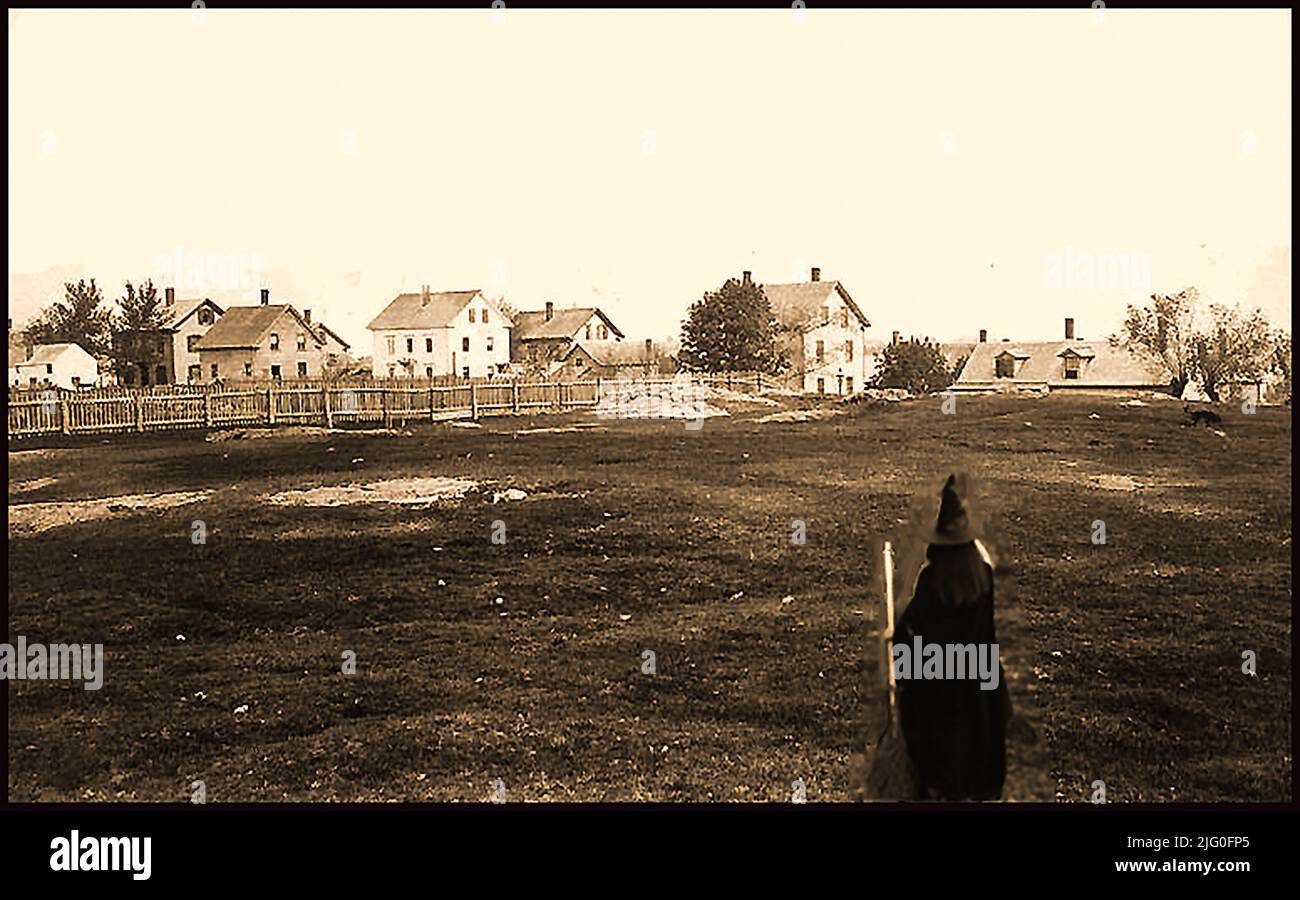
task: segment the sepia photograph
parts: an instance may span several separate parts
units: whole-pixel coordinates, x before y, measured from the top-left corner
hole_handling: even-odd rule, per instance
[[[1290,9],[845,9],[796,2],[763,9],[544,9],[497,1],[466,9],[254,9],[196,2],[165,9],[11,9],[8,13],[8,552],[5,638],[5,800],[0,816],[37,848],[24,867],[142,881],[187,850],[154,842],[213,827],[236,855],[301,817],[323,831],[380,803],[458,816],[541,807],[606,812],[781,809],[791,816],[908,814],[909,832],[969,808],[1015,807],[1004,827],[1039,833],[1073,811],[1292,809],[1292,16]],[[1265,846],[1238,820],[1122,830],[1087,860],[1092,872],[1248,873]],[[115,831],[95,811],[140,816]]]

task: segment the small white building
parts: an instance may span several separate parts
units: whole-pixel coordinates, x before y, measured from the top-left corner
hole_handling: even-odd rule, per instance
[[[840,281],[821,281],[819,268],[811,268],[809,282],[764,285],[763,289],[774,317],[782,328],[780,347],[786,354],[789,362],[791,387],[807,393],[849,395],[863,391],[868,378],[873,374],[875,361],[868,354],[867,331],[871,324]],[[749,283],[752,274],[745,272],[742,279]]]
[[[398,294],[367,327],[373,334],[374,344],[372,371],[376,378],[428,378],[444,375],[472,378],[490,377],[508,369],[510,360],[510,339],[513,323],[496,304],[488,300],[480,290],[431,292],[426,284],[420,292]]]
[[[14,386],[29,388],[42,387],[57,387],[72,389],[82,386],[95,386],[99,380],[98,364],[94,358],[78,344],[72,343],[35,345],[31,357],[16,364],[11,377]]]

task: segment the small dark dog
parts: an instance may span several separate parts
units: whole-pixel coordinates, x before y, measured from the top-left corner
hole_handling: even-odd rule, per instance
[[[1190,424],[1197,425],[1204,425],[1208,427],[1221,424],[1221,417],[1213,411],[1200,409],[1201,410],[1194,410],[1185,404],[1184,411],[1190,418]]]

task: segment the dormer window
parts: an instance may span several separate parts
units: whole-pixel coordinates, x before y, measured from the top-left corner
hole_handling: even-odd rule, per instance
[[[199,311],[197,317],[199,325],[211,325],[213,322],[213,314],[211,310],[204,308]]]
[[[1082,360],[1076,356],[1071,355],[1064,358],[1064,378],[1068,380],[1077,380],[1080,376]]]
[[[1002,378],[1010,378],[1015,376],[1015,358],[1007,354],[996,357],[995,364],[995,377]]]

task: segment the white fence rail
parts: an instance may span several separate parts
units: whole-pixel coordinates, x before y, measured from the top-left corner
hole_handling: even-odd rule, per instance
[[[510,382],[448,386],[349,386],[343,383],[315,386],[249,387],[221,390],[160,392],[147,389],[120,389],[109,392],[50,390],[10,392],[8,405],[8,436],[14,438],[55,434],[88,434],[300,424],[333,425],[376,422],[389,426],[412,421],[481,416],[485,414],[594,407],[600,401],[602,380],[593,381],[528,383]],[[692,383],[762,391],[763,376],[739,374],[724,376],[692,377]],[[630,382],[648,385],[680,383],[672,378],[625,379],[605,384],[626,386]]]

